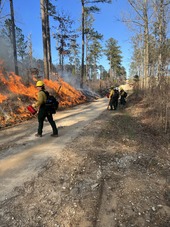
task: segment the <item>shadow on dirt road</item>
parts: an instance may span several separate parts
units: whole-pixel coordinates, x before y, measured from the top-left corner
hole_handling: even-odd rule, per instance
[[[18,187],[13,187],[12,193],[6,199],[1,200],[0,221],[2,227],[28,227],[32,226],[45,227],[130,227],[170,227],[170,189],[169,185],[170,181],[169,169],[170,165],[169,154],[170,149],[168,139],[162,139],[162,135],[152,133],[148,126],[141,123],[140,119],[133,115],[133,113],[137,107],[133,105],[124,110],[112,111],[106,110],[107,100],[101,99],[94,103],[69,110],[58,116],[56,122],[59,127],[60,137],[54,139],[49,136],[50,128],[46,126],[45,131],[46,133],[44,137],[37,140],[32,136],[27,142],[30,150],[21,149],[19,152],[15,151],[16,155],[25,153],[30,154],[29,161],[23,163],[23,168],[19,167],[15,176],[19,177],[18,172],[23,172],[25,167],[27,169],[26,173],[31,173],[32,179],[23,178]],[[8,169],[4,172],[4,176],[13,171]],[[3,157],[5,161],[11,157],[9,150],[9,155]],[[33,162],[33,171],[30,163]],[[10,176],[7,180],[11,181]]]
[[[37,130],[37,119],[34,119],[19,125],[5,129],[1,131],[0,140],[0,179],[1,183],[0,188],[0,200],[3,200],[10,193],[14,187],[19,186],[26,181],[29,180],[38,173],[41,172],[41,168],[45,165],[47,161],[53,157],[58,156],[62,153],[63,148],[75,138],[80,133],[84,126],[88,124],[101,114],[101,113],[106,107],[108,99],[98,99],[98,101],[82,105],[63,111],[57,112],[54,118],[59,129],[59,138],[50,138],[51,128],[49,123],[45,121],[44,129],[44,133],[42,138],[36,138],[35,134]]]

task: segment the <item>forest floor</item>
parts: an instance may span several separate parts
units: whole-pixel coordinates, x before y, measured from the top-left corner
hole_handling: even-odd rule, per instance
[[[31,179],[27,178],[22,185],[14,188],[12,193],[0,201],[0,226],[5,227],[109,227],[170,227],[170,221],[170,143],[169,134],[165,134],[155,129],[149,121],[149,117],[146,113],[146,109],[143,101],[135,102],[134,98],[129,98],[127,108],[114,111],[110,111],[104,108],[101,113],[86,123],[80,133],[75,137],[68,141],[66,146],[47,159],[38,174]],[[40,137],[35,145],[44,146],[48,146],[49,150],[54,148],[54,144],[50,139],[43,145]],[[64,133],[55,139],[61,142],[63,138]],[[91,106],[86,106],[86,112],[91,110]],[[70,132],[69,126],[65,132]],[[3,159],[1,154],[1,163],[3,165]],[[79,127],[79,122],[75,127]],[[84,118],[80,119],[83,123]]]

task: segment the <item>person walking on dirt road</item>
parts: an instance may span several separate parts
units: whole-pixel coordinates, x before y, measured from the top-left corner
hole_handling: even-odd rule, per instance
[[[39,108],[38,113],[38,130],[36,134],[34,135],[37,137],[42,137],[43,127],[46,116],[52,128],[53,132],[51,135],[51,136],[56,137],[58,137],[58,130],[55,121],[53,119],[52,113],[48,113],[46,109],[45,102],[46,104],[47,97],[45,92],[45,88],[44,83],[43,81],[37,81],[36,86],[38,90],[38,97],[37,102],[32,105],[33,107],[38,108]]]
[[[120,88],[120,104],[121,106],[125,106],[126,104],[127,91],[126,93],[123,88]]]
[[[112,98],[112,102],[113,104],[114,110],[117,110],[119,97],[119,90],[116,86],[114,89],[114,93]]]
[[[114,92],[114,88],[115,87],[111,86],[109,96],[109,102],[107,110],[108,109],[109,109],[110,106],[110,110],[113,110],[113,98]]]

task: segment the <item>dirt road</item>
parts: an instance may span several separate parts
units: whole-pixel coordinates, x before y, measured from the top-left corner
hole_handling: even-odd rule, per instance
[[[131,105],[124,110],[112,111],[106,110],[107,103],[108,99],[101,99],[96,102],[74,108],[57,114],[56,118],[60,136],[57,138],[50,138],[50,128],[47,123],[44,131],[45,135],[41,138],[34,138],[37,121],[33,120],[34,124],[27,123],[12,129],[4,130],[1,136],[1,146],[0,179],[2,183],[0,187],[1,202],[0,203],[0,226],[3,227],[56,227],[129,227],[133,226],[138,227],[170,227],[170,177],[169,172],[170,162],[169,153],[170,149],[169,142],[169,138],[153,131],[149,126],[142,123],[140,113],[142,110],[139,106]]]
[[[1,181],[0,190],[0,200],[4,200],[11,192],[14,187],[19,186],[39,173],[49,160],[49,159],[60,156],[64,147],[74,139],[80,133],[84,126],[93,121],[96,117],[100,115],[102,111],[106,108],[108,100],[106,99],[99,99],[98,101],[91,103],[86,104],[72,108],[71,109],[59,112],[53,116],[59,129],[59,138],[51,138],[51,128],[48,122],[45,123],[44,129],[44,133],[42,138],[36,138],[35,134],[37,130],[37,119],[31,120],[23,124],[4,130],[0,131],[0,149],[1,147],[0,156],[0,183]]]

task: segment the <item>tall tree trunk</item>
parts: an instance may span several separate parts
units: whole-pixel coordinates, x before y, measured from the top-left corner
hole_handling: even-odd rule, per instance
[[[60,54],[59,63],[61,71],[61,76],[63,76],[64,66],[64,39],[62,35],[61,45]]]
[[[88,56],[87,58],[88,54],[88,37],[86,34],[86,66],[85,77],[87,81],[89,78],[89,73],[88,70],[89,72],[88,65],[89,61],[88,60]]]
[[[85,34],[84,29],[84,0],[81,0],[82,6],[82,57],[81,72],[80,87],[83,88],[83,84],[84,72],[84,44],[85,36],[84,32]]]
[[[78,74],[77,73],[77,67],[76,54],[76,49],[73,49],[74,53],[74,75]]]
[[[32,49],[32,35],[30,34],[28,38],[28,46],[29,52],[28,50],[29,56],[29,63],[31,69],[32,67],[32,59],[33,61],[32,52],[33,52]]]
[[[48,62],[49,74],[51,71],[52,64],[51,51],[51,44],[50,33],[50,29],[49,14],[49,0],[46,0],[46,23],[47,21],[46,25],[47,39],[47,56]]]
[[[163,58],[162,56],[165,43],[166,35],[164,34],[166,34],[165,30],[166,30],[165,16],[165,7],[164,0],[160,0],[159,3],[159,9],[158,16],[159,32],[159,48],[158,65],[158,76],[159,80],[163,75],[165,70],[164,61],[163,63]]]
[[[110,54],[110,70],[109,75],[110,73],[110,77],[111,79],[113,75],[112,74],[112,56]]]
[[[13,50],[14,64],[15,70],[15,74],[19,75],[17,74],[19,74],[18,71],[17,54],[16,41],[15,26],[14,13],[13,0],[10,0],[10,8],[11,14],[12,30],[12,38]]]
[[[144,59],[143,63],[144,85],[146,89],[148,87],[148,83],[149,67],[149,28],[148,23],[149,25],[148,18],[148,8],[149,0],[139,0],[141,1],[128,0],[128,1],[135,11],[139,17],[143,22],[144,32]]]
[[[47,79],[49,79],[49,74],[48,59],[47,44],[47,27],[46,12],[45,14],[46,10],[46,0],[40,0],[41,15],[42,25],[42,33],[43,43],[43,47],[44,63],[44,77]]]
[[[144,19],[144,72],[145,84],[145,88],[149,87],[148,86],[148,82],[149,70],[149,32],[148,23],[147,2],[149,0],[145,0],[145,3],[143,11]]]
[[[61,66],[62,74],[63,76],[64,68],[64,53],[62,53],[61,58]]]

